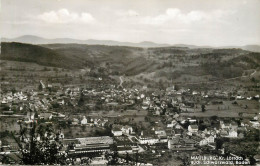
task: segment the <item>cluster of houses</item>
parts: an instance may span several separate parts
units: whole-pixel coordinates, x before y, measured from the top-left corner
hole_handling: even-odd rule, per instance
[[[146,111],[155,117],[160,118],[162,116],[166,119],[163,121],[158,120],[147,129],[139,128],[137,132],[134,126],[117,123],[112,125],[111,130],[112,136],[91,137],[77,138],[66,138],[64,134],[60,133],[60,137],[64,146],[61,153],[67,153],[71,156],[88,153],[97,152],[111,152],[114,145],[117,147],[117,151],[122,154],[144,152],[148,149],[144,146],[153,147],[167,147],[163,150],[184,151],[194,151],[201,147],[209,147],[215,150],[216,144],[216,138],[220,137],[235,138],[243,138],[248,126],[249,127],[259,128],[259,114],[247,122],[241,121],[241,126],[234,121],[219,120],[217,125],[212,126],[205,122],[202,130],[199,118],[188,118],[181,115],[181,112],[188,112],[193,110],[201,101],[205,101],[211,98],[224,99],[230,97],[230,93],[223,91],[193,91],[189,89],[181,89],[177,90],[174,86],[170,87],[165,90],[161,90],[147,91],[147,87],[139,88],[124,88],[96,89],[61,88],[60,85],[52,84],[46,85],[40,80],[40,84],[43,90],[27,92],[7,93],[1,96],[1,104],[9,106],[9,113],[12,114],[14,107],[18,108],[18,111],[29,110],[22,121],[29,124],[35,120],[56,121],[52,119],[58,119],[67,122],[71,125],[77,126],[105,127],[110,121],[109,117],[105,117],[91,116],[83,113],[76,116],[72,114],[66,115],[61,112],[57,112],[53,109],[55,105],[64,106],[68,105],[77,106],[82,95],[89,100],[83,104],[91,109],[97,105],[105,107],[114,110],[123,110],[122,106],[131,106],[138,110]],[[240,98],[241,94],[236,94],[235,99],[241,100],[246,98]],[[218,104],[222,101],[214,100],[211,104]],[[259,99],[259,94],[249,99]],[[35,119],[36,113],[38,117]]]
[[[14,110],[18,111],[22,111],[28,109],[25,107],[27,107],[36,112],[39,112],[48,111],[56,104],[60,105],[64,105],[66,102],[64,101],[70,101],[70,103],[74,103],[76,106],[79,95],[75,94],[72,95],[62,91],[63,90],[60,90],[56,92],[36,92],[38,91],[22,92],[12,93],[12,92],[2,95],[1,107],[6,106],[9,108],[10,114],[14,114]]]
[[[103,118],[99,117],[93,118],[95,117],[89,117],[83,116],[82,119],[74,118],[71,119],[71,124],[74,125],[89,126],[91,126],[104,127],[107,122],[108,122],[108,118]]]

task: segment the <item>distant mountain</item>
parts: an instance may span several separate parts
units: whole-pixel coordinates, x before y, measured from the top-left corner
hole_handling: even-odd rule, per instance
[[[97,45],[118,46],[142,47],[147,47],[145,48],[152,47],[187,47],[191,49],[204,48],[215,48],[219,49],[224,48],[238,48],[254,52],[260,52],[260,46],[258,45],[235,46],[212,47],[210,46],[198,46],[194,45],[178,44],[173,45],[167,44],[160,44],[148,41],[144,41],[139,43],[126,42],[122,42],[110,40],[96,40],[92,39],[86,40],[81,40],[68,38],[64,38],[48,39],[36,36],[30,35],[25,35],[23,36],[11,39],[6,38],[2,38],[2,42],[16,42],[32,44],[55,44],[59,43],[64,44],[69,44],[73,43],[80,44]]]
[[[96,40],[92,39],[86,40],[82,40],[67,38],[62,38],[50,39],[42,38],[37,36],[29,35],[25,35],[23,36],[11,39],[6,38],[2,38],[2,42],[16,42],[32,44],[55,44],[60,43],[64,44],[75,43],[79,44],[98,45],[119,46],[123,46],[140,47],[164,47],[171,46],[168,44],[159,44],[147,41],[142,42],[138,43],[125,42],[121,42],[110,40]]]
[[[242,49],[254,52],[260,52],[260,46],[258,45],[247,45],[243,47],[242,48]]]
[[[27,43],[32,44],[47,43],[48,41],[49,40],[36,36],[30,35],[26,35],[24,36],[23,36],[11,39],[6,38],[2,38],[1,41],[2,42],[14,42]]]

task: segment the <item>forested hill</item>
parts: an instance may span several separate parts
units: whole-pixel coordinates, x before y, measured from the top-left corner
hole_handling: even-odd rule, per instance
[[[84,45],[86,44],[59,44],[35,45],[20,43],[2,43],[2,54],[0,55],[0,59],[4,60],[36,63],[45,66],[57,67],[77,70],[78,69],[90,68],[94,70],[99,68],[111,75],[121,75],[132,76],[145,74],[146,78],[165,78],[169,80],[175,80],[179,78],[184,79],[184,76],[207,76],[207,78],[229,78],[242,76],[247,70],[256,69],[260,67],[260,53],[251,52],[240,49],[224,49],[202,48],[196,48],[192,49],[185,47],[171,47],[149,48],[144,48],[120,46]]]
[[[1,43],[1,53],[0,58],[3,60],[19,61],[24,62],[33,62],[41,65],[48,66],[58,67],[69,68],[73,68],[84,64],[80,61],[77,61],[76,59],[72,57],[68,57],[61,54],[54,50],[46,48],[41,46],[28,44],[21,43],[17,43],[13,42],[14,43]]]

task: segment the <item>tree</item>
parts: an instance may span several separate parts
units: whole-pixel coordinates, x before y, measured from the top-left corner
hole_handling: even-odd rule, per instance
[[[18,91],[14,88],[11,89],[12,94],[16,93]]]
[[[81,90],[80,97],[78,103],[79,106],[83,106],[84,104],[84,95],[82,91]]]
[[[61,151],[62,146],[61,142],[59,140],[59,135],[54,133],[54,131],[51,125],[43,126],[44,125],[39,125],[39,126],[34,122],[32,122],[29,128],[22,126],[22,123],[20,126],[20,133],[18,138],[13,135],[14,139],[15,139],[19,146],[19,150],[21,155],[21,164],[30,165],[35,165],[46,164],[50,165],[59,164],[65,164],[66,160],[65,159],[65,155],[59,153],[60,149]]]
[[[42,85],[40,84],[39,83],[38,90],[40,91],[44,90],[43,89]]]
[[[201,106],[202,112],[205,112],[206,111],[205,106],[203,103]]]
[[[223,143],[224,143],[223,139],[216,139],[216,148],[217,150],[222,148]]]
[[[119,160],[118,162],[119,158],[116,144],[114,144],[111,146],[111,150],[114,152],[110,153],[106,152],[105,157],[108,161],[108,165],[115,165],[119,164]]]
[[[135,160],[137,166],[138,164],[139,158],[139,154],[138,151],[135,155]]]
[[[252,82],[256,82],[256,80],[253,76],[251,79]]]
[[[127,151],[126,156],[125,160],[126,158],[126,163],[128,164],[131,158],[130,157],[128,152]]]

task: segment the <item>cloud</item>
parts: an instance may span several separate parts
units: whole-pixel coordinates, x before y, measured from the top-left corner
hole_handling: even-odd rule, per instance
[[[135,16],[139,16],[139,13],[137,11],[133,10],[129,9],[131,10],[123,11],[121,10],[116,12],[117,15],[122,16],[128,16],[132,17]]]
[[[69,12],[67,9],[61,9],[57,11],[54,11],[46,12],[37,16],[37,18],[47,23],[55,23],[59,24],[68,23],[91,23],[95,21],[95,18],[89,13],[84,13],[86,12],[80,13]]]
[[[210,12],[206,12],[198,10],[193,10],[187,13],[182,12],[180,9],[176,8],[168,8],[165,12],[165,13],[155,16],[148,16],[141,18],[140,23],[154,25],[160,25],[168,22],[172,22],[188,24],[196,22],[209,21],[215,20],[222,18],[222,17],[232,13],[234,13],[230,11],[216,10]]]

